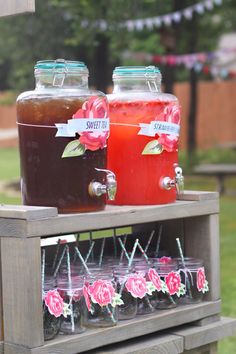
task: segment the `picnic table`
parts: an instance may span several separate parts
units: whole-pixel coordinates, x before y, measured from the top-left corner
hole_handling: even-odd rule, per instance
[[[217,178],[217,184],[218,192],[221,194],[225,193],[225,186],[224,181],[225,183],[225,177],[230,176],[236,176],[236,164],[203,164],[196,166],[194,169],[194,173],[201,175],[209,176],[213,176]]]

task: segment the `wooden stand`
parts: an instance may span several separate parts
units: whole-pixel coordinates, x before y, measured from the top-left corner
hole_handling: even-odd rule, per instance
[[[219,223],[218,219],[219,207],[218,193],[196,192],[185,192],[181,199],[172,204],[155,206],[125,206],[121,207],[113,206],[108,206],[105,211],[95,213],[58,215],[56,208],[49,208],[18,206],[0,206],[0,232],[2,289],[2,307],[4,335],[2,339],[4,354],[75,354],[90,350],[94,353],[159,353],[216,353],[216,342],[225,336],[232,335],[236,329],[236,320],[220,318],[220,304]],[[55,236],[93,230],[106,229],[124,226],[131,226],[134,231],[143,235],[151,229],[157,229],[160,222],[163,226],[163,236],[162,241],[173,256],[178,254],[175,238],[180,237],[186,256],[203,258],[210,290],[205,297],[202,303],[192,305],[180,306],[173,310],[156,311],[153,315],[137,316],[134,320],[122,321],[115,327],[92,330],[88,329],[82,334],[67,336],[59,335],[53,340],[44,343],[43,332],[43,326],[41,284],[41,252],[40,239],[47,236]]]

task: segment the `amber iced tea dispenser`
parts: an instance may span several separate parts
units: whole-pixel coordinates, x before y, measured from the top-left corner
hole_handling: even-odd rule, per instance
[[[35,90],[22,93],[17,100],[17,118],[21,166],[21,175],[23,203],[27,205],[46,206],[53,206],[58,208],[59,212],[67,213],[81,211],[81,212],[101,210],[105,208],[105,194],[108,193],[109,198],[114,199],[116,184],[115,176],[112,172],[107,170],[106,147],[109,130],[108,105],[106,97],[103,93],[96,91],[89,91],[88,86],[88,70],[84,63],[76,61],[67,61],[60,59],[53,61],[39,61],[35,66],[35,72],[36,86]]]
[[[178,145],[180,126],[180,110],[178,101],[175,96],[161,92],[161,73],[155,66],[139,67],[130,66],[126,67],[116,67],[113,73],[114,90],[112,94],[108,95],[110,115],[110,135],[108,145],[108,167],[117,175],[118,190],[114,204],[129,205],[160,204],[174,202],[176,198],[176,193],[180,193],[183,188],[183,178],[182,171],[178,164]]]

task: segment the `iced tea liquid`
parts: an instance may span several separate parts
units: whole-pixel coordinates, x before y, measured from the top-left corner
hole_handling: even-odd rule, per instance
[[[73,138],[67,137],[55,137],[57,130],[54,123],[66,123],[79,108],[81,108],[85,98],[71,97],[33,97],[33,94],[31,98],[22,99],[17,102],[17,113],[19,136],[19,141],[21,164],[22,190],[23,203],[27,205],[58,207],[59,212],[68,213],[81,211],[84,212],[104,209],[105,203],[104,196],[100,197],[91,197],[88,193],[88,186],[90,182],[94,180],[104,183],[104,178],[103,174],[96,172],[95,168],[106,168],[106,148],[93,151],[86,150],[83,156],[79,156],[66,158],[61,157],[65,147]]]
[[[174,202],[176,198],[176,192],[175,187],[167,191],[160,187],[161,180],[166,176],[174,178],[174,166],[178,161],[177,151],[164,151],[158,155],[142,155],[143,149],[150,140],[157,139],[157,137],[150,137],[137,134],[140,130],[139,123],[149,123],[162,115],[165,108],[169,105],[174,104],[169,101],[160,101],[156,100],[150,101],[135,100],[129,101],[124,101],[113,99],[109,99],[110,121],[110,135],[108,143],[108,169],[111,169],[116,174],[118,186],[116,198],[113,204],[126,205],[160,204]]]

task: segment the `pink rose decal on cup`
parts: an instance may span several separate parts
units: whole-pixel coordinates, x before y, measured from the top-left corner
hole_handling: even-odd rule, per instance
[[[171,295],[177,294],[179,291],[181,287],[181,280],[180,276],[178,272],[170,272],[165,278],[166,285],[168,290],[168,293]]]
[[[58,292],[57,290],[51,290],[47,292],[44,298],[45,303],[51,315],[53,315],[56,317],[60,317],[63,313],[64,303],[62,298]]]
[[[161,291],[163,286],[162,283],[161,279],[157,272],[155,271],[157,270],[150,268],[152,269],[149,269],[148,273],[148,277],[151,282],[152,282],[155,287],[157,291]]]
[[[205,271],[204,267],[202,267],[197,270],[197,285],[198,291],[200,291],[204,293],[208,291],[209,290],[208,285],[208,281],[206,280]]]
[[[108,118],[108,111],[107,104],[104,98],[96,97],[91,97],[88,101],[84,102],[81,109],[78,110],[72,117],[73,119],[84,118],[90,118],[88,119],[95,118]],[[86,149],[93,151],[104,148],[106,146],[106,142],[110,132],[104,132],[100,131],[98,132],[79,132],[80,136],[79,140],[81,144],[85,146],[85,150]]]
[[[127,280],[125,286],[128,292],[129,291],[133,297],[142,299],[146,294],[148,290],[147,288],[147,284],[146,280],[143,276],[139,275],[131,275]]]
[[[179,138],[177,135],[165,134],[160,134],[158,141],[161,146],[162,144],[163,149],[169,152],[177,151],[178,149],[178,142]],[[166,122],[177,124],[179,125],[180,123],[180,109],[178,104],[173,104],[166,107],[165,106],[164,115],[164,119],[162,119]]]
[[[99,304],[101,306],[107,306],[108,304],[112,304],[113,297],[115,296],[115,289],[114,289],[112,284],[110,281],[102,280],[98,280],[93,283],[93,284],[88,286],[88,294],[91,296],[92,302]]]

